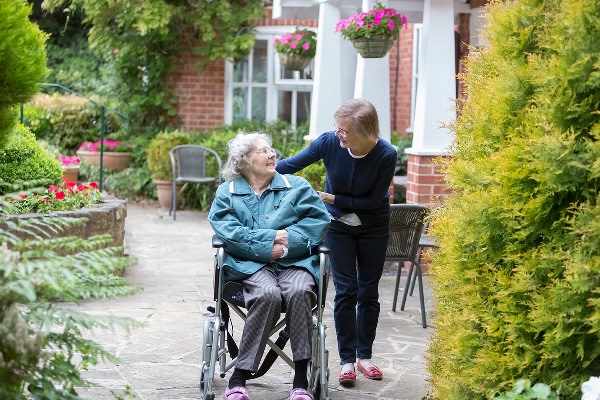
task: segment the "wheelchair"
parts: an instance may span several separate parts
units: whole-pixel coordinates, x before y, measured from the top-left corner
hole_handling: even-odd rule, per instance
[[[235,342],[228,331],[229,313],[230,308],[245,322],[246,316],[242,283],[233,281],[225,282],[223,265],[226,251],[224,242],[215,235],[212,239],[212,247],[216,249],[214,279],[214,294],[215,306],[208,309],[210,316],[204,323],[203,331],[201,372],[199,384],[201,400],[215,400],[213,382],[216,371],[223,379],[228,371],[235,367],[238,350]],[[328,351],[325,347],[326,327],[323,322],[323,314],[329,276],[329,249],[324,245],[320,245],[318,249],[321,271],[318,284],[317,303],[313,309],[312,338],[312,354],[307,371],[309,388],[315,399],[328,400],[328,381],[329,377],[328,360]],[[282,304],[282,316],[275,325],[267,342],[268,351],[261,364],[258,371],[248,379],[255,379],[265,374],[276,359],[280,356],[293,370],[294,366],[293,360],[283,351],[285,344],[289,338],[285,320],[285,304]],[[271,339],[279,330],[279,336],[275,342]]]

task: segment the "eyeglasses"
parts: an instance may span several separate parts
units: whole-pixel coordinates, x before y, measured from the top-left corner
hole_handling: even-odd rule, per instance
[[[276,154],[275,150],[272,148],[267,148],[265,147],[251,153],[256,154],[269,157],[277,155]]]
[[[334,122],[335,129],[336,133],[337,131],[341,132],[344,136],[348,136],[349,134],[348,132],[338,127],[335,121]]]

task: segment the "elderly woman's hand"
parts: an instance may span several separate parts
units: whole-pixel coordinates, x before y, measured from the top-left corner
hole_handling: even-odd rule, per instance
[[[288,234],[287,230],[283,229],[284,230],[278,230],[276,233],[276,237],[274,243],[277,244],[282,244],[282,245],[287,247],[288,245]]]
[[[325,192],[317,191],[317,193],[320,197],[323,202],[325,203],[334,204],[335,195],[331,194]]]

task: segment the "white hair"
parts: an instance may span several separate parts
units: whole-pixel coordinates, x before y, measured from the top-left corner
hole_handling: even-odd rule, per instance
[[[228,151],[228,158],[222,170],[222,178],[227,181],[232,181],[242,174],[252,163],[250,153],[255,150],[261,141],[266,143],[271,147],[271,138],[266,134],[259,132],[254,132],[250,133],[240,133],[227,143]]]

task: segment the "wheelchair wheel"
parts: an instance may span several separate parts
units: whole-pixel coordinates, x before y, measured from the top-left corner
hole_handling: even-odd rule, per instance
[[[200,392],[200,398],[203,400],[214,400],[214,393],[212,393],[212,381],[213,377],[209,376],[209,368],[211,360],[211,353],[213,338],[212,332],[214,324],[214,320],[206,320],[204,324],[202,348],[202,354],[201,371],[199,384]]]

